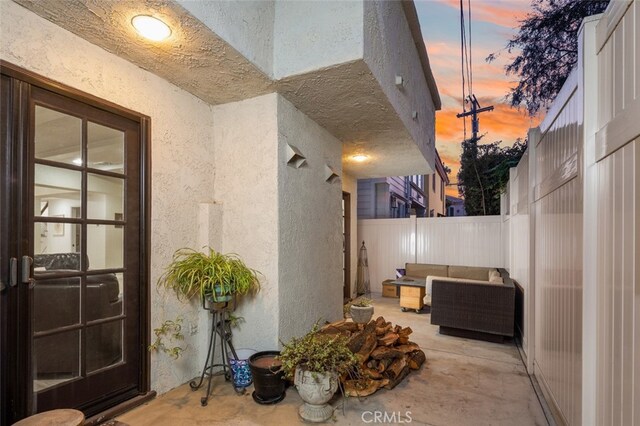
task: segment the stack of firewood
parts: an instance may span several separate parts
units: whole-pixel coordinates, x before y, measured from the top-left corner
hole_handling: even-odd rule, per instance
[[[387,322],[383,317],[379,317],[374,321],[370,321],[366,326],[343,320],[328,324],[321,328],[321,332],[325,334],[342,334],[349,338],[348,347],[357,356],[360,365],[361,377],[356,379],[347,377],[342,378],[346,396],[367,396],[375,393],[379,388],[392,389],[399,383],[413,370],[418,370],[426,360],[425,353],[414,343],[409,340],[409,336],[412,332],[411,327],[403,327]]]

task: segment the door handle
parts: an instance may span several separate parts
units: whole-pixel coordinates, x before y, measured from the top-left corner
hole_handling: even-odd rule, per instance
[[[9,284],[12,288],[13,287],[17,286],[18,282],[18,259],[13,257],[10,260]]]
[[[35,282],[35,278],[34,280],[31,276],[31,267],[34,259],[28,256],[22,256],[22,283],[29,284],[31,287]]]

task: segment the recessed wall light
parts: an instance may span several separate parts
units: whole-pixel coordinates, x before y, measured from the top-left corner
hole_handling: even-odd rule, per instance
[[[367,155],[359,154],[351,157],[354,161],[359,162],[363,162],[368,159],[368,157]]]
[[[137,15],[130,21],[139,34],[148,39],[155,41],[161,41],[167,38],[171,35],[171,30],[167,24],[157,18],[147,15]]]

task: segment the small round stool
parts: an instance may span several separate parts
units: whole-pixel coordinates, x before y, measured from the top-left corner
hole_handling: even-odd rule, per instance
[[[84,424],[85,416],[81,411],[70,409],[57,409],[36,414],[15,423],[14,426],[80,426]]]

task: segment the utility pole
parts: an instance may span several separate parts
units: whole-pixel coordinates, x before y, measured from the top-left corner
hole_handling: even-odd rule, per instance
[[[465,102],[471,102],[471,109],[465,112],[457,114],[457,118],[461,118],[469,116],[472,116],[472,140],[477,143],[478,139],[479,127],[479,123],[478,114],[483,112],[492,111],[495,106],[481,107],[476,97],[472,94],[465,99]]]
[[[475,161],[477,154],[477,147],[479,128],[479,123],[478,114],[493,110],[495,106],[481,107],[477,99],[474,94],[470,94],[464,102],[471,102],[471,107],[470,111],[466,111],[457,115],[458,119],[463,117],[472,116],[472,136],[471,141],[473,142],[474,152],[474,161],[473,165],[480,189],[481,193],[481,199],[482,203],[483,215],[486,215],[486,204],[484,190],[481,179],[479,175]]]

